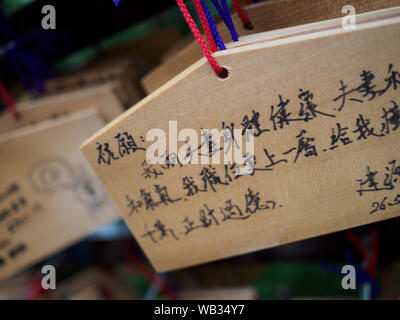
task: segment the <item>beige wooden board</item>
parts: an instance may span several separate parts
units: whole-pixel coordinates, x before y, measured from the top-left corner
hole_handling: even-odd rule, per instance
[[[22,272],[13,277],[5,279],[0,281],[0,300],[16,300],[21,299],[28,285],[32,283],[36,276],[35,272],[32,270],[27,270],[26,272]]]
[[[107,60],[99,62],[80,71],[65,74],[46,81],[46,90],[44,94],[47,96],[56,94],[65,93],[72,90],[80,89],[105,83],[112,81],[116,81],[115,92],[124,107],[128,108],[143,98],[143,92],[136,80],[138,75],[138,71],[129,57],[117,59]],[[28,94],[26,94],[25,99],[29,98]]]
[[[61,283],[57,283],[57,289],[48,291],[43,298],[46,300],[130,300],[139,299],[135,292],[114,275],[97,268],[89,268],[62,281]]]
[[[229,79],[222,81],[216,78],[206,61],[202,59],[101,130],[82,145],[81,149],[108,192],[156,270],[161,272],[254,251],[398,216],[399,184],[397,179],[390,190],[357,193],[361,185],[356,179],[366,180],[367,167],[378,172],[375,178],[384,190],[386,168],[391,161],[400,161],[398,129],[394,123],[384,127],[383,109],[389,110],[399,103],[399,91],[387,86],[391,72],[399,72],[400,58],[400,45],[396,40],[400,35],[400,15],[395,18],[383,19],[358,25],[354,32],[337,28],[234,48],[216,54],[218,61],[231,70]],[[200,136],[201,128],[221,129],[223,123],[243,129],[252,117],[258,117],[259,128],[265,130],[255,138],[256,170],[252,176],[242,176],[236,179],[229,166],[219,165],[154,166],[149,172],[144,150],[118,156],[118,134],[126,132],[134,138],[138,146],[146,149],[153,143],[141,140],[151,128],[159,128],[168,133],[169,120],[177,121],[179,130],[192,127]],[[375,89],[383,91],[370,100],[371,94],[363,96],[360,74],[364,70],[373,72]],[[319,112],[306,121],[300,107],[308,106],[300,90],[314,94],[307,102],[316,104]],[[102,162],[98,148],[104,151],[105,143],[119,159],[110,161],[110,166]],[[378,136],[369,133],[364,139],[356,129],[367,118]],[[283,121],[278,111],[279,95],[284,103],[289,98],[286,108],[291,114],[292,121]],[[351,143],[340,139],[331,145],[331,135],[338,131],[337,124],[344,128]],[[341,109],[341,81],[353,92],[346,96],[345,106]],[[191,177],[201,191],[185,188],[184,180]],[[173,203],[165,201],[165,186]],[[376,204],[386,202],[385,206],[374,212]],[[147,202],[149,194],[153,199],[153,207]],[[259,38],[269,38],[267,32]],[[138,209],[133,211],[132,201]]]
[[[181,32],[178,28],[170,26],[161,25],[155,25],[149,30],[149,34],[143,37],[140,37],[132,41],[125,42],[118,44],[110,44],[109,48],[105,48],[94,60],[94,64],[105,59],[117,59],[125,57],[129,57],[136,61],[138,67],[153,67],[160,63],[163,53],[167,51],[175,42],[179,40],[181,36]]]
[[[87,109],[73,114],[7,133],[0,136],[0,153],[3,161],[0,171],[0,278],[4,278],[70,245],[88,235],[97,228],[118,218],[117,210],[96,178],[79,151],[80,142],[105,124],[95,109]]]
[[[16,119],[8,112],[3,113],[0,117],[0,133],[21,128],[28,125],[65,114],[83,109],[95,107],[98,108],[100,114],[107,123],[122,113],[124,109],[114,90],[119,87],[118,81],[105,84],[73,91],[67,93],[46,97],[32,101],[23,101],[17,104],[17,109],[22,117]]]
[[[244,287],[226,287],[218,288],[184,289],[178,292],[179,299],[186,300],[253,300],[257,299],[257,292],[255,288],[250,286]]]
[[[238,15],[234,13],[232,18],[238,33],[241,37],[239,42],[228,45],[231,46],[240,45],[241,41],[246,41],[243,36],[276,29],[287,28],[299,25],[336,18],[344,16],[341,11],[343,6],[349,4],[348,0],[293,0],[283,1],[279,0],[250,5],[245,7],[245,10],[254,27],[251,31],[244,28]],[[202,53],[197,43],[194,41],[185,47],[162,64],[147,74],[141,81],[146,93],[150,93],[154,91],[178,74],[183,71],[202,57]],[[393,7],[400,4],[400,0],[355,0],[350,3],[356,8],[357,14],[375,10]],[[222,21],[218,26],[222,39],[226,42],[230,42],[230,35]]]
[[[73,89],[106,82],[111,80],[115,80],[126,75],[127,73],[133,76],[137,73],[131,59],[119,59],[114,61],[106,61],[100,64],[88,67],[80,71],[76,72],[67,73],[46,81],[46,93],[52,94],[61,92],[67,89]]]

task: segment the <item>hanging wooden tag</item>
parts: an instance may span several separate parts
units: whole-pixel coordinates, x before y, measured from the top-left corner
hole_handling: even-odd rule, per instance
[[[91,86],[113,80],[117,80],[128,75],[133,76],[137,75],[137,71],[130,59],[127,58],[123,59],[115,59],[96,64],[88,67],[80,71],[65,74],[46,81],[46,93],[54,94],[73,89]]]
[[[23,101],[17,104],[17,109],[20,115],[20,119],[15,119],[11,113],[5,113],[0,116],[0,133],[21,128],[47,119],[53,119],[66,114],[88,108],[97,107],[104,121],[108,122],[115,118],[122,113],[124,109],[122,103],[115,93],[115,89],[119,87],[118,82],[112,82],[106,84],[55,95],[31,101]]]
[[[342,10],[344,6],[349,4],[347,0],[291,0],[283,1],[279,0],[277,1],[270,1],[249,5],[245,7],[246,13],[252,23],[253,28],[249,30],[244,27],[239,17],[235,12],[232,16],[232,19],[239,35],[241,35],[239,42],[229,44],[229,48],[239,45],[246,40],[245,36],[272,30],[277,30],[270,37],[279,37],[279,33],[289,31],[281,28],[287,28],[335,18],[344,17]],[[188,45],[159,66],[147,74],[141,81],[143,87],[148,94],[154,91],[183,71],[202,57],[202,53],[197,43],[194,41]],[[350,3],[355,9],[357,14],[393,7],[399,4],[398,0],[355,0]],[[218,25],[221,37],[224,41],[230,42],[230,33],[221,21]],[[343,19],[338,19],[340,24]]]
[[[138,75],[138,71],[131,60],[128,58],[121,58],[117,59],[107,59],[101,63],[97,63],[82,70],[77,72],[72,72],[65,75],[62,75],[46,81],[46,96],[63,93],[73,90],[92,87],[106,82],[114,81],[115,86],[114,91],[124,107],[128,108],[133,104],[139,101],[143,96],[142,90],[136,82],[135,79]]]
[[[214,54],[219,63],[229,69],[229,78],[222,80],[216,77],[204,59],[199,61],[139,103],[85,142],[81,149],[113,200],[136,238],[156,270],[160,272],[185,267],[279,245],[398,216],[400,212],[400,153],[399,149],[400,57],[400,29],[400,10],[395,7],[392,11],[393,18],[379,19],[381,12],[376,12],[376,20],[357,25],[356,30],[346,30],[340,27],[241,46]],[[229,163],[224,156],[236,150],[245,157],[247,165],[254,169],[251,175],[237,175],[239,157]],[[167,150],[159,149],[160,160],[166,155],[169,161],[165,164],[151,164],[147,161],[165,139]],[[254,130],[254,157],[239,146],[246,143],[249,129]],[[197,133],[198,164],[182,164],[195,154],[193,132]],[[219,134],[239,128],[239,136],[217,139]],[[260,39],[269,39],[267,33],[259,35]],[[221,164],[211,163],[213,156]]]
[[[101,225],[115,221],[118,217],[117,211],[101,185],[95,177],[79,151],[81,141],[103,126],[104,122],[95,109],[89,109],[53,120],[49,120],[42,123],[0,135],[0,153],[2,157],[2,164],[0,168],[0,278],[7,277],[88,235]]]

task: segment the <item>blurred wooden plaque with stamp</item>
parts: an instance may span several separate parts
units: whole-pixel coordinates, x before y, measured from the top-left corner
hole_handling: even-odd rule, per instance
[[[117,211],[101,185],[94,175],[79,151],[81,141],[103,126],[104,122],[96,110],[92,108],[61,117],[55,120],[50,120],[1,135],[0,136],[0,153],[2,157],[2,165],[0,169],[0,278],[5,278],[36,262],[80,240],[102,225],[118,219]]]
[[[344,30],[339,19],[290,28],[290,32],[281,31],[279,38],[269,32],[252,35],[240,45],[214,54],[219,63],[229,69],[229,78],[222,80],[217,78],[204,58],[197,62],[87,140],[81,149],[156,270],[161,272],[237,255],[399,216],[400,212],[400,52],[400,11],[398,7],[357,16],[356,30]],[[224,156],[238,148],[252,174],[238,175],[239,162],[224,162]],[[253,158],[239,146],[246,143],[248,130],[253,130],[254,152]],[[216,129],[206,140],[206,149],[200,148],[205,129]],[[167,162],[154,164],[147,161],[152,153]],[[227,137],[214,132],[235,132],[236,128],[243,134]],[[184,164],[193,155],[200,157],[199,163]],[[197,132],[199,149],[190,148]]]

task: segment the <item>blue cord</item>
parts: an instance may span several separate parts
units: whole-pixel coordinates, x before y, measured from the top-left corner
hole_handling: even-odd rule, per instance
[[[223,20],[225,24],[231,33],[232,39],[234,42],[238,41],[238,37],[239,38],[233,23],[228,5],[227,4],[226,0],[221,0],[222,6],[222,7],[218,0],[211,0],[214,6]]]

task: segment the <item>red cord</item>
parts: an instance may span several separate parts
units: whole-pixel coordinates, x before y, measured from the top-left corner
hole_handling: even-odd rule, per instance
[[[362,256],[365,261],[368,261],[369,259],[369,255],[365,247],[362,243],[360,239],[351,231],[347,231],[345,234],[345,236],[350,243],[355,247]]]
[[[36,276],[28,286],[27,285],[26,294],[21,298],[24,300],[36,300],[42,296],[45,292],[45,291],[42,286],[41,282],[42,280],[40,276]]]
[[[378,276],[377,275],[377,269],[376,267],[378,259],[379,251],[379,238],[377,229],[373,228],[371,232],[372,248],[372,255],[368,265],[368,269],[370,274],[374,277]]]
[[[218,49],[214,40],[213,35],[204,12],[204,9],[202,5],[199,0],[193,0],[197,13],[199,17],[205,34],[210,48],[212,52],[214,52],[218,51]]]
[[[217,75],[221,74],[223,71],[223,69],[218,63],[212,55],[212,54],[208,48],[201,34],[191,16],[186,6],[183,1],[184,0],[176,0],[177,4],[181,11],[193,34],[196,39],[196,40],[200,46],[203,53],[212,68]]]
[[[351,231],[346,232],[345,235],[347,239],[359,252],[362,256],[367,265],[366,268],[368,274],[374,278],[376,278],[377,272],[376,268],[378,257],[378,246],[379,248],[378,239],[378,233],[376,229],[371,230],[372,248],[372,254],[370,255],[365,247],[362,243],[360,239]]]
[[[252,28],[252,24],[244,11],[238,1],[239,0],[232,0],[236,10],[239,16],[242,21],[243,25],[248,28]]]
[[[15,104],[13,99],[4,86],[2,82],[0,82],[0,95],[2,98],[6,106],[16,119],[19,115],[16,109]]]
[[[143,260],[141,260],[138,256],[133,253],[131,253],[126,256],[127,259],[138,273],[151,283],[156,285],[158,287],[159,291],[164,293],[168,297],[172,300],[176,300],[176,296],[165,279],[151,271]]]

